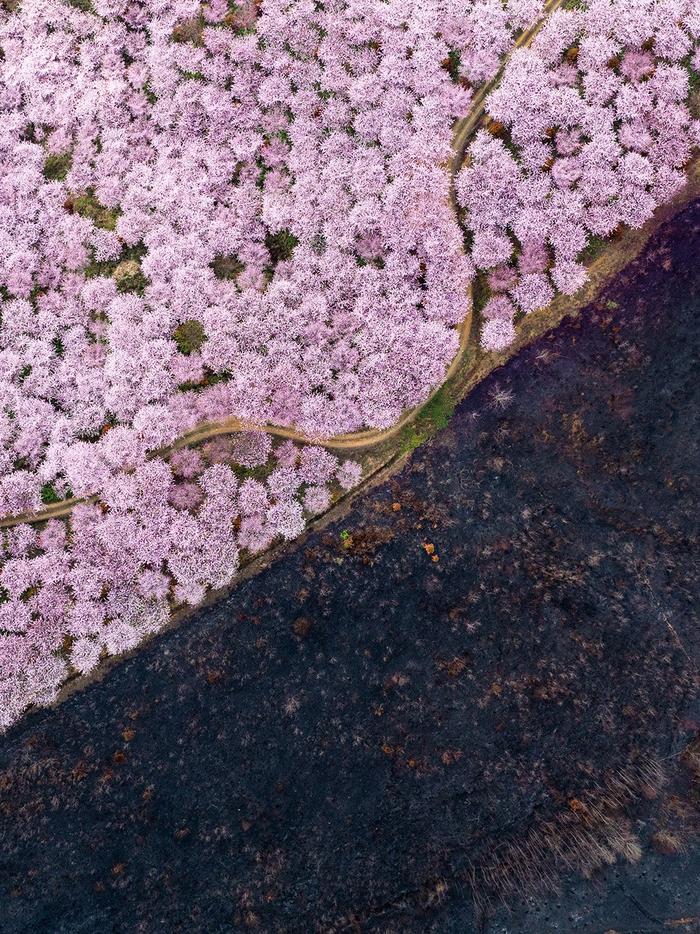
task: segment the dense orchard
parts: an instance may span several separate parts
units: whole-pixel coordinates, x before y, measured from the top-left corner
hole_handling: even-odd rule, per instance
[[[166,622],[175,606],[193,605],[234,578],[240,558],[299,535],[306,520],[360,480],[360,466],[315,447],[273,443],[264,431],[239,434],[153,457],[194,426],[222,418],[295,427],[316,440],[366,427],[387,428],[440,384],[460,342],[457,326],[470,311],[470,283],[478,272],[487,283],[481,338],[486,349],[501,350],[514,339],[516,315],[545,305],[557,291],[574,292],[586,279],[582,258],[593,237],[606,237],[621,224],[639,224],[678,190],[699,133],[687,107],[691,74],[697,79],[700,15],[693,0],[592,0],[587,9],[555,13],[531,47],[514,51],[488,101],[490,125],[476,135],[455,185],[460,217],[454,215],[449,165],[454,121],[469,112],[475,88],[496,76],[516,37],[543,14],[539,0],[0,0],[0,516],[16,515],[72,495],[93,499],[75,508],[69,521],[18,525],[3,532],[0,577],[0,724],[10,724],[28,704],[49,702],[69,673],[90,671],[105,654],[124,651]]]
[[[529,313],[548,304],[556,292],[574,294],[588,279],[584,262],[594,246],[623,226],[642,227],[658,205],[672,198],[685,184],[684,168],[700,143],[700,122],[693,117],[687,103],[700,63],[700,6],[693,0],[591,0],[586,9],[556,10],[529,47],[513,51],[498,86],[487,99],[488,127],[476,134],[456,183],[458,199],[464,211],[463,220],[471,238],[471,256],[476,267],[489,272],[488,283],[494,297],[486,304],[482,340],[487,349],[503,349],[514,337],[513,320],[517,312]]]
[[[449,181],[443,166],[449,157],[451,121],[470,106],[469,83],[492,77],[516,30],[538,16],[538,2],[426,0],[313,3],[276,0],[239,5],[193,0],[30,0],[9,13],[0,5],[0,161],[0,285],[2,289],[0,514],[38,507],[41,488],[50,482],[59,494],[97,492],[113,471],[141,463],[148,449],[165,444],[196,423],[231,414],[257,424],[292,424],[314,438],[391,424],[439,383],[458,346],[456,324],[466,316],[472,266],[448,203]]]

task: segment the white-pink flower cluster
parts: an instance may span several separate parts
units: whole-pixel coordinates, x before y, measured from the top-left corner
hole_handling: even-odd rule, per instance
[[[530,47],[513,51],[498,86],[486,101],[492,127],[477,133],[455,185],[471,241],[471,256],[477,268],[488,271],[491,291],[498,297],[487,304],[481,342],[489,349],[500,350],[514,338],[513,319],[517,311],[528,313],[547,305],[557,292],[573,294],[588,280],[583,260],[593,238],[607,238],[622,225],[641,227],[659,205],[671,199],[685,184],[684,168],[700,143],[700,124],[687,105],[693,75],[697,84],[700,9],[694,0],[592,0],[583,8],[557,10],[549,19]]]

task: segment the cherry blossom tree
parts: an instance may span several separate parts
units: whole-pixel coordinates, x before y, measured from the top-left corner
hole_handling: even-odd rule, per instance
[[[697,74],[700,28],[696,4],[626,0],[596,0],[573,9],[560,8],[547,21],[530,47],[517,49],[510,57],[499,82],[486,101],[490,124],[476,134],[455,185],[464,224],[473,241],[472,256],[494,293],[507,291],[521,312],[529,313],[548,304],[556,292],[574,295],[588,280],[585,264],[589,247],[624,226],[641,227],[660,204],[676,195],[685,182],[683,169],[698,146],[699,124],[688,108],[691,74]],[[500,350],[515,332],[511,324],[507,329],[487,314],[481,338],[486,349]]]

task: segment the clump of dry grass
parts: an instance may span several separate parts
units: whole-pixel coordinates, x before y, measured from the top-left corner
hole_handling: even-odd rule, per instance
[[[608,774],[599,788],[569,800],[568,807],[553,818],[534,827],[523,840],[505,844],[486,863],[470,868],[469,880],[477,912],[480,916],[489,913],[493,902],[506,903],[530,897],[546,891],[558,891],[561,874],[573,872],[588,877],[603,866],[610,865],[620,858],[636,863],[642,856],[640,843],[624,811],[635,799],[656,797],[667,781],[665,773],[658,761],[651,759]]]
[[[684,852],[691,840],[696,839],[700,828],[700,734],[685,747],[678,758],[682,768],[675,785],[675,792],[666,796],[657,819],[657,828],[651,837],[650,841],[655,850],[662,855],[671,856]]]
[[[651,836],[651,842],[655,850],[662,855],[676,855],[680,853],[686,848],[683,840],[679,834],[671,830],[665,828],[657,831]]]
[[[681,756],[681,762],[695,777],[700,779],[700,736],[698,736],[686,747]]]

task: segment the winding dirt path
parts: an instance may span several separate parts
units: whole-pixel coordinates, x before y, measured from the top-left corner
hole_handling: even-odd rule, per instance
[[[369,429],[327,438],[314,438],[290,427],[256,424],[233,417],[199,424],[170,445],[150,452],[149,457],[165,456],[175,450],[222,435],[246,431],[264,431],[270,435],[303,443],[316,444],[332,450],[345,451],[364,449],[376,446],[395,437],[408,425],[413,422],[436,395],[455,374],[463,361],[469,343],[472,323],[471,308],[458,327],[460,339],[458,350],[446,372],[444,379],[419,406],[407,411],[394,425],[386,429]],[[520,35],[492,80],[480,87],[473,97],[470,113],[455,124],[453,140],[453,154],[448,166],[451,178],[450,195],[452,203],[456,209],[454,180],[463,163],[468,142],[485,115],[485,101],[498,83],[512,54],[516,49],[529,46],[551,14],[563,4],[566,0],[546,0],[543,17]],[[68,517],[76,505],[99,502],[98,494],[88,497],[74,497],[48,506],[41,510],[0,518],[0,529],[22,524],[35,524],[52,519]]]

